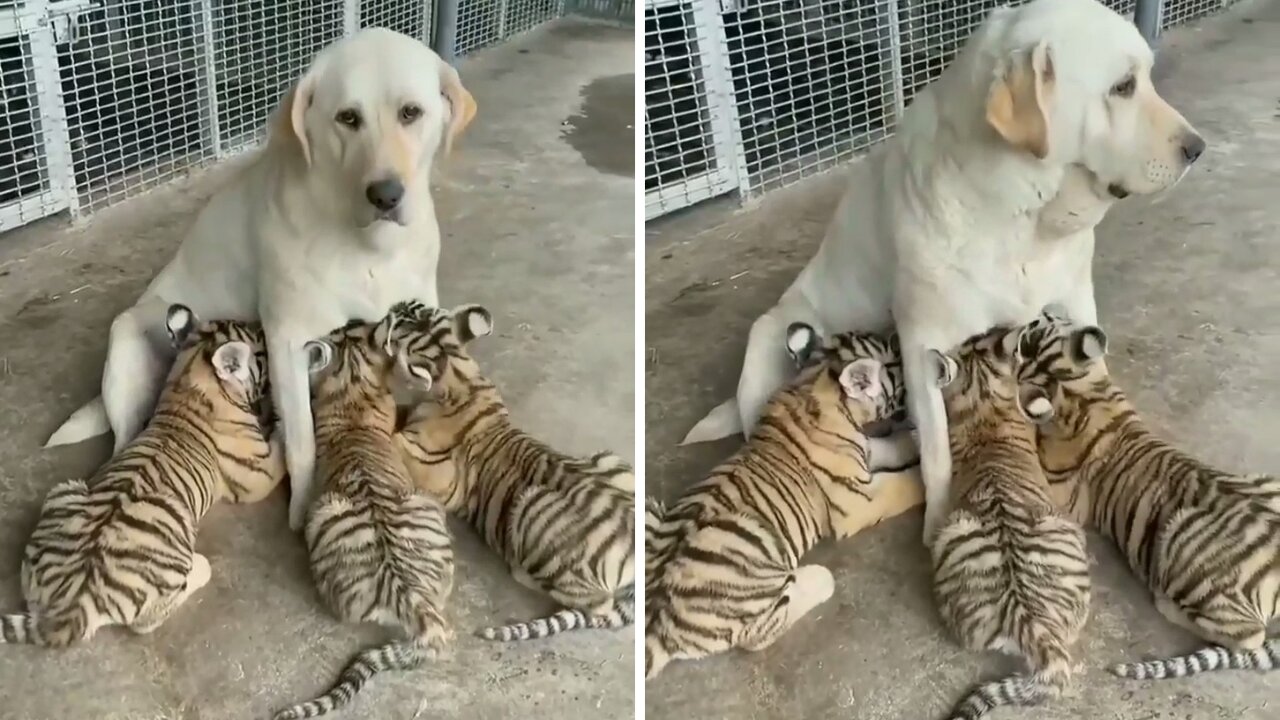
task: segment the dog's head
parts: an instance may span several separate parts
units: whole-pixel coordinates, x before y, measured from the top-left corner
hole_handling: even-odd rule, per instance
[[[325,192],[326,206],[350,218],[353,227],[368,228],[384,221],[408,226],[423,209],[416,205],[426,191],[432,159],[442,147],[446,152],[475,115],[476,105],[454,69],[421,42],[390,30],[370,27],[332,44],[318,54],[309,69],[284,98],[272,128],[272,140],[294,155],[316,182],[311,185]]]
[[[1151,77],[1153,53],[1134,25],[1095,0],[1035,0],[1020,7],[994,10],[977,39],[994,69],[985,108],[987,124],[1006,142],[1018,150],[1059,166],[1078,165],[1092,173],[1097,190],[1116,198],[1157,192],[1173,186],[1205,149],[1205,142],[1184,117],[1156,92]]]

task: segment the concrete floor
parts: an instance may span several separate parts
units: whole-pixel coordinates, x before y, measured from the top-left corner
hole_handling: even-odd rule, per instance
[[[502,388],[519,424],[569,452],[612,448],[630,459],[634,446],[634,325],[633,29],[565,19],[464,60],[459,70],[480,105],[478,118],[443,170],[437,195],[443,235],[441,294],[449,303],[484,302],[496,316],[497,334],[476,344],[477,355]],[[283,489],[256,506],[215,508],[202,526],[198,546],[211,560],[214,578],[162,628],[146,638],[111,628],[90,643],[64,652],[13,646],[0,647],[0,720],[123,720],[256,718],[325,690],[354,652],[392,637],[384,628],[343,626],[323,610],[313,589],[301,540],[288,532]],[[19,610],[18,568],[22,550],[47,489],[62,479],[89,475],[108,455],[106,439],[45,452],[39,446],[67,415],[97,391],[110,318],[131,303],[167,256],[224,171],[217,169],[103,214],[87,227],[72,231],[56,220],[0,236],[0,515],[0,609]],[[519,587],[469,529],[457,524],[458,572],[451,613],[459,633],[453,656],[412,673],[386,673],[368,686],[345,716],[384,720],[627,717],[632,715],[634,632],[576,633],[537,643],[500,646],[469,636],[480,625],[551,610],[550,601]]]
[[[1274,51],[1280,20],[1280,2],[1245,2],[1222,17],[1165,35],[1158,85],[1209,139],[1209,152],[1179,187],[1161,198],[1121,202],[1099,228],[1095,271],[1101,318],[1112,339],[1112,368],[1151,423],[1207,460],[1239,470],[1280,472],[1280,298],[1280,220],[1276,176],[1280,163],[1280,57]],[[837,546],[824,545],[812,557],[835,573],[837,593],[765,653],[736,654],[671,666],[645,689],[648,720],[712,717],[887,720],[939,718],[976,681],[1001,675],[1014,667],[1007,659],[965,652],[944,636],[931,599],[927,555],[919,542],[920,514],[912,513]],[[648,226],[646,249],[646,475],[648,492],[670,498],[735,449],[737,440],[681,449],[674,446],[692,424],[735,388],[749,324],[775,301],[816,248],[844,184],[837,172],[771,194],[743,210],[727,199]],[[1076,655],[1088,666],[1073,695],[1039,710],[1001,710],[991,718],[1126,720],[1236,718],[1258,720],[1280,718],[1280,674],[1219,673],[1186,680],[1143,683],[1119,681],[1102,669],[1115,661],[1191,650],[1197,641],[1166,623],[1111,548],[1097,537],[1093,614]]]

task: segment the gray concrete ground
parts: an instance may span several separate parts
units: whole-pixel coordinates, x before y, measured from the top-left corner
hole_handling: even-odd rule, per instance
[[[1162,198],[1121,202],[1099,228],[1095,270],[1101,317],[1112,338],[1112,367],[1150,422],[1207,460],[1240,470],[1280,472],[1280,296],[1280,247],[1276,173],[1280,163],[1280,57],[1274,51],[1280,32],[1280,2],[1247,2],[1222,17],[1165,36],[1158,85],[1209,139],[1210,151],[1180,186]],[[972,683],[1013,670],[1011,660],[963,651],[944,635],[931,601],[927,557],[919,542],[920,514],[912,513],[836,546],[824,545],[812,556],[836,574],[837,594],[764,653],[730,655],[672,666],[646,687],[647,718],[853,718],[871,720],[940,718]],[[670,498],[737,447],[737,440],[681,449],[674,446],[698,418],[734,390],[749,323],[772,304],[815,249],[843,186],[839,172],[773,193],[743,211],[723,200],[648,226],[646,250],[646,474],[648,491]],[[1111,662],[1193,649],[1197,641],[1166,623],[1110,547],[1095,537],[1094,611],[1076,655],[1088,668],[1071,696],[1039,710],[1002,710],[991,718],[1129,720],[1280,717],[1280,676],[1229,672],[1161,683],[1121,682],[1102,669]]]
[[[462,61],[461,75],[481,108],[474,126],[445,167],[437,195],[443,234],[441,294],[449,303],[482,302],[496,315],[497,335],[477,343],[476,353],[501,386],[519,424],[565,450],[586,452],[608,447],[630,458],[634,448],[633,29],[565,19]],[[198,546],[211,559],[214,579],[159,630],[146,638],[111,628],[88,644],[62,652],[23,647],[0,647],[0,720],[123,720],[257,718],[326,689],[354,652],[392,637],[385,628],[344,626],[323,611],[313,590],[301,541],[286,528],[284,489],[257,506],[217,506],[202,526]],[[39,445],[66,416],[96,392],[110,319],[139,294],[225,171],[219,169],[107,212],[80,231],[54,220],[0,237],[0,609],[21,609],[17,568],[46,489],[63,479],[88,475],[107,456],[106,440],[46,452]],[[546,642],[501,646],[469,636],[481,624],[552,610],[551,601],[519,587],[469,529],[457,524],[458,576],[451,612],[459,632],[453,656],[414,672],[385,674],[368,686],[345,717],[407,720],[411,718],[630,717],[633,703],[633,631],[569,634]]]

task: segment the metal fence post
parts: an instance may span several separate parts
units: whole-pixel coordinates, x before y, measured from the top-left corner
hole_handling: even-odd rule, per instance
[[[1136,0],[1134,21],[1139,30],[1150,45],[1154,46],[1160,33],[1163,13],[1163,0]]]
[[[437,53],[446,63],[453,64],[456,58],[457,33],[459,0],[439,0],[437,7],[435,38],[435,49]]]

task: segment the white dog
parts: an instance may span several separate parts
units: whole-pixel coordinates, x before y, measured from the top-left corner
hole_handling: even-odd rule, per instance
[[[690,431],[685,444],[750,431],[768,397],[789,375],[783,337],[790,322],[805,321],[823,333],[854,329],[886,331],[896,323],[904,356],[910,415],[918,431],[921,472],[926,494],[925,541],[945,515],[950,472],[946,417],[926,364],[928,349],[945,350],[997,324],[1029,322],[1046,304],[1059,304],[1077,323],[1097,322],[1091,271],[1095,226],[1114,199],[1164,190],[1176,183],[1204,149],[1205,141],[1151,86],[1152,51],[1134,26],[1095,0],[1035,0],[1019,7],[995,9],[971,38],[954,63],[910,104],[893,140],[852,169],[852,179],[819,250],[774,307],[753,323],[736,397],[717,408]],[[878,468],[912,463],[916,450],[908,435],[901,433],[872,445],[872,461]]]
[[[411,298],[436,306],[439,232],[429,186],[433,158],[459,135],[475,114],[475,103],[452,68],[418,40],[384,29],[364,29],[323,49],[281,104],[264,151],[210,199],[173,257],[136,303],[112,322],[101,397],[80,409],[50,438],[48,445],[72,443],[112,430],[117,450],[134,438],[148,420],[173,355],[165,335],[165,310],[179,301],[204,318],[261,319],[266,332],[273,397],[281,421],[291,482],[290,525],[299,528],[308,504],[315,457],[305,343],[353,319],[381,318],[393,303]]]

